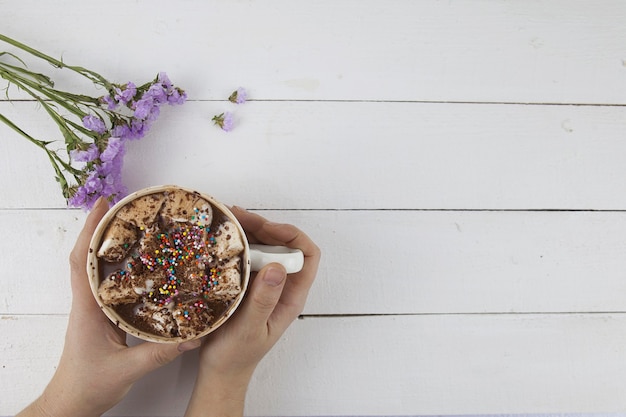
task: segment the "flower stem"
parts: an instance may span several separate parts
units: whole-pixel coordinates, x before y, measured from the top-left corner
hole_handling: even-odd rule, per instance
[[[35,139],[19,127],[12,122],[2,114],[0,114],[0,120],[22,136],[37,146],[45,151],[52,164],[56,174],[56,178],[62,188],[63,194],[67,199],[69,196],[69,185],[61,169],[61,167],[73,176],[77,182],[80,178],[81,171],[76,169],[66,162],[59,158],[57,154],[47,148],[47,144],[53,143]]]
[[[0,66],[0,76],[15,84],[22,89],[41,104],[57,125],[64,137],[68,150],[76,149],[77,145],[82,142],[78,136],[68,127],[66,120],[62,117],[41,97],[32,90],[39,91],[56,103],[60,105],[79,117],[83,117],[87,114],[75,105],[71,106],[48,91],[40,89],[38,85],[30,80],[15,76],[11,73],[4,71]]]
[[[63,100],[63,98],[59,97],[59,93],[63,94],[63,93],[40,84],[30,79],[17,74],[4,68],[2,63],[0,63],[0,76],[10,82],[16,85],[37,100],[42,100],[34,91],[38,92],[62,106],[72,113],[80,118],[84,117],[87,113],[83,111],[76,105],[71,105],[66,102],[69,100]]]
[[[112,84],[103,77],[97,73],[79,66],[73,66],[67,65],[61,61],[34,49],[30,47],[4,35],[0,34],[0,40],[1,40],[30,54],[45,61],[58,68],[65,68],[75,72],[83,76],[96,84],[104,86],[108,90],[112,90]]]

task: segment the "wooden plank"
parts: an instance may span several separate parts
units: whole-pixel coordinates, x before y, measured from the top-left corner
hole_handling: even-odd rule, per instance
[[[223,103],[193,102],[179,108],[167,108],[149,136],[128,145],[124,174],[126,184],[132,190],[155,184],[175,183],[206,191],[225,201],[260,209],[621,209],[626,207],[626,170],[623,157],[626,153],[626,107],[464,105],[460,104],[283,102],[251,103],[237,109],[238,128],[228,134],[211,125],[210,117],[224,109]],[[0,126],[0,135],[5,136],[0,154],[2,195],[0,205],[4,208],[64,207],[64,203],[45,154],[4,126]],[[31,103],[0,104],[0,111],[15,122],[32,129],[41,138],[59,137],[54,127],[42,125],[43,114],[34,110]],[[239,157],[237,167],[231,162],[235,154]]]
[[[246,415],[256,416],[337,415],[410,415],[620,412],[626,408],[622,382],[626,367],[624,357],[626,314],[564,315],[483,315],[403,316],[337,318],[308,318],[296,321],[277,346],[259,366],[249,392]],[[1,340],[0,391],[4,394],[0,405],[0,415],[11,415],[36,396],[53,372],[59,356],[66,323],[66,316],[1,316],[0,331],[10,336]],[[193,382],[197,359],[194,354],[188,354],[137,384],[126,399],[109,414],[113,416],[181,416]],[[37,335],[38,343],[32,343],[32,335]]]
[[[626,312],[626,240],[626,212],[433,212],[411,211],[260,211],[274,221],[296,224],[312,236],[323,251],[322,265],[305,310],[305,314],[365,314],[567,312]],[[70,302],[67,256],[82,225],[84,214],[79,211],[46,210],[0,211],[0,228],[5,231],[0,244],[0,251],[8,255],[0,258],[0,269],[9,273],[0,274],[0,314],[67,314]]]
[[[93,2],[70,0],[42,3],[36,0],[5,1],[0,23],[3,32],[69,63],[90,67],[121,83],[130,79],[144,82],[159,71],[168,71],[173,79],[187,87],[194,99],[224,99],[240,84],[247,85],[256,99],[484,101],[491,102],[624,103],[624,59],[626,6],[620,0],[601,0],[590,7],[589,2],[564,0],[545,2],[508,1],[451,2],[398,0],[392,1],[360,0],[341,1],[321,0],[294,3],[287,0],[237,2],[195,0],[173,5],[165,1],[110,1],[105,8]],[[79,28],[96,15],[101,29],[82,37],[67,28]]]

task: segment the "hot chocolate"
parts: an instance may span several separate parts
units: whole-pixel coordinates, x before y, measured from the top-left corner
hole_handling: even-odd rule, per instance
[[[104,277],[98,285],[97,293],[102,305],[113,309],[126,324],[138,330],[163,338],[176,338],[187,339],[203,333],[219,320],[242,291],[244,237],[235,223],[215,205],[197,193],[176,188],[140,196],[122,206],[111,219],[97,249],[100,277]]]

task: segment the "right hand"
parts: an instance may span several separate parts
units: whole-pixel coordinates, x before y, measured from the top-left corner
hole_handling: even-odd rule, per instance
[[[244,229],[250,243],[258,243],[285,246],[302,250],[305,260],[303,268],[300,272],[287,276],[284,267],[275,263],[269,264],[252,276],[248,291],[242,303],[232,317],[223,325],[205,338],[200,353],[200,367],[198,377],[186,416],[198,416],[211,415],[219,409],[218,403],[229,407],[230,413],[242,414],[246,390],[253,372],[259,362],[274,345],[288,327],[302,312],[310,289],[316,276],[321,255],[320,250],[306,234],[293,225],[272,223],[261,216],[236,207],[232,210]]]

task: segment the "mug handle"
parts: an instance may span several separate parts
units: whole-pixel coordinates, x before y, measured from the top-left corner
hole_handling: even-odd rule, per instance
[[[283,265],[288,273],[294,273],[298,272],[303,268],[304,262],[304,256],[302,250],[290,248],[283,246],[274,246],[258,244],[250,244],[250,251],[251,271],[258,271],[267,264],[275,262]]]

